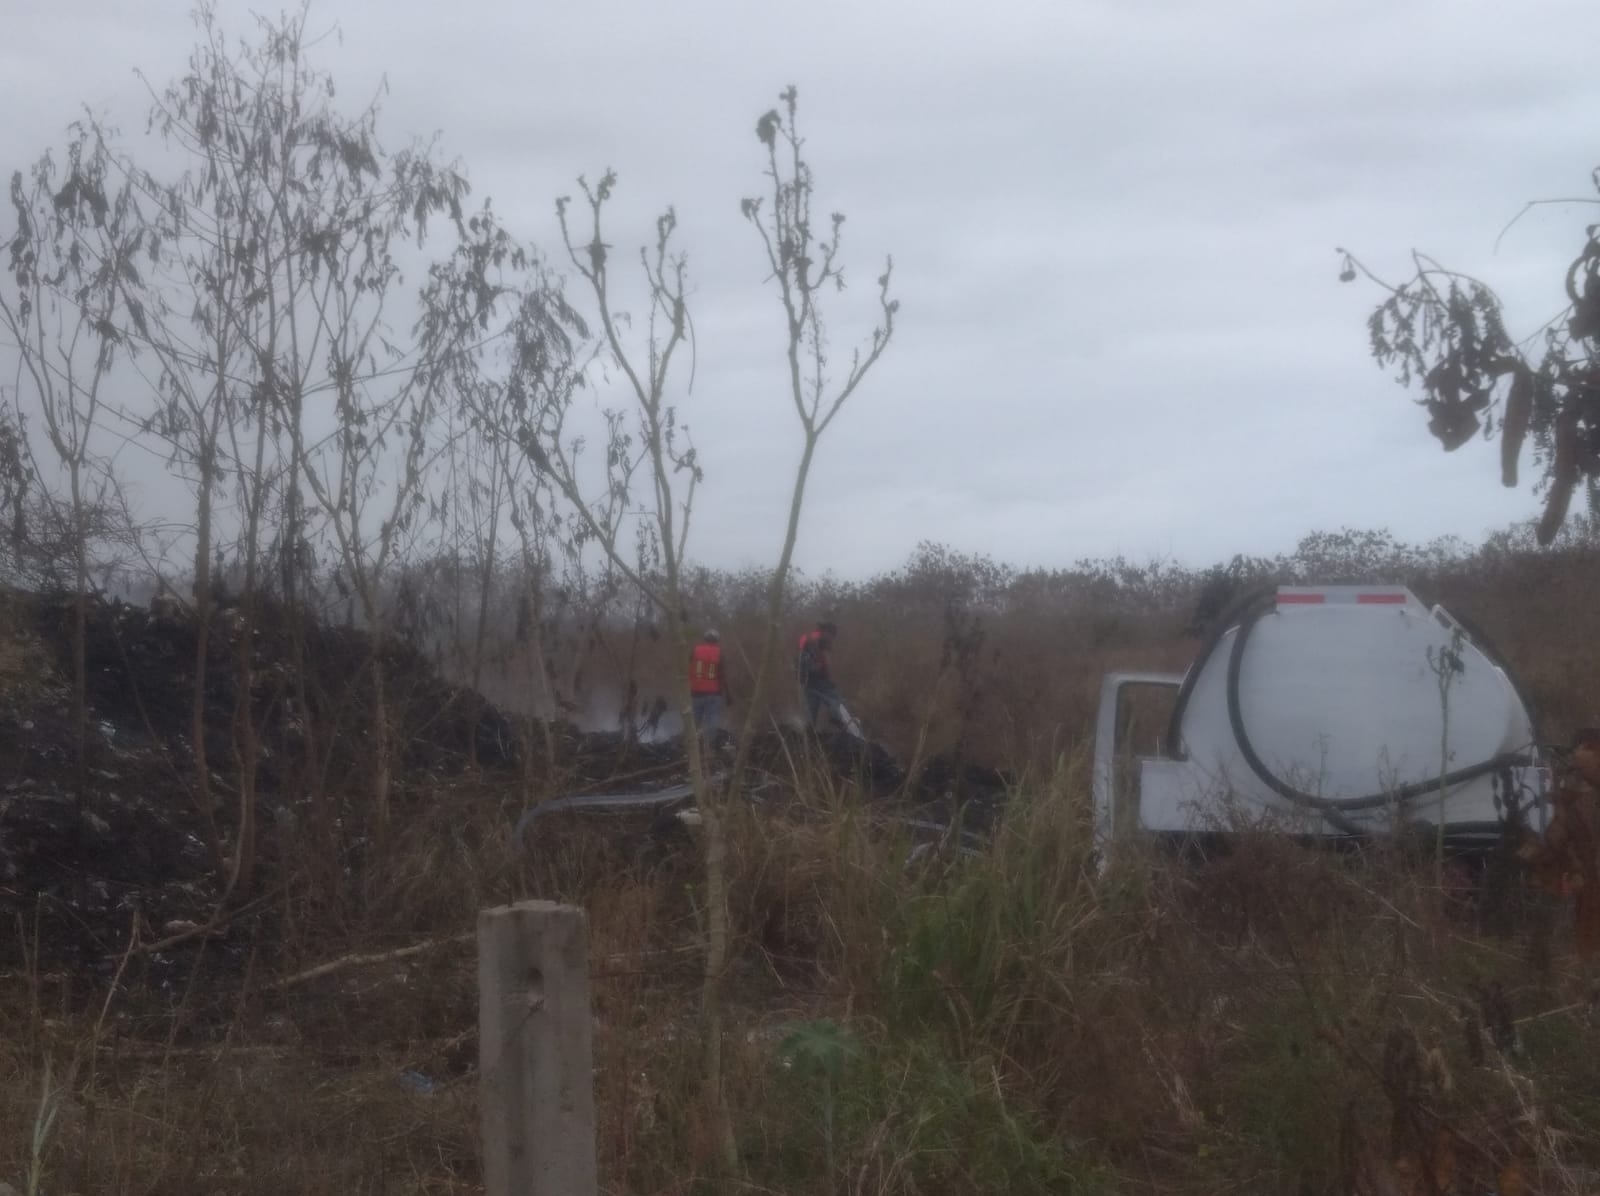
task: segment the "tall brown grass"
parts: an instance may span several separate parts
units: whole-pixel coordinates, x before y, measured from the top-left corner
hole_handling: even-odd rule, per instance
[[[925,544],[903,567],[861,582],[801,580],[788,616],[795,637],[826,611],[841,624],[834,665],[846,700],[872,733],[906,760],[923,752],[955,752],[996,765],[1046,769],[1061,747],[1081,739],[1091,724],[1102,673],[1119,668],[1183,670],[1197,645],[1197,616],[1228,592],[1265,584],[1401,583],[1481,629],[1521,679],[1549,740],[1564,741],[1575,728],[1600,722],[1600,643],[1588,634],[1600,592],[1600,526],[1577,520],[1557,549],[1537,550],[1527,529],[1510,529],[1475,547],[1453,540],[1413,546],[1382,532],[1348,530],[1307,536],[1291,553],[1199,569],[1167,562],[1081,561],[1065,568],[1016,570],[985,557]],[[659,631],[620,608],[597,617],[593,636],[564,638],[570,707],[591,727],[613,728],[628,693],[635,713],[648,711],[667,693],[679,668]],[[734,695],[749,691],[747,671],[762,636],[763,576],[700,573],[691,589],[691,617],[722,632]],[[538,704],[528,682],[527,645],[515,642],[510,611],[502,613],[491,693],[514,710]],[[800,705],[792,686],[780,685],[768,712],[774,719],[794,718]]]
[[[844,787],[805,777],[787,814],[748,808],[735,819],[730,1077],[748,1191],[800,1193],[1147,1192],[1582,1192],[1600,1176],[1600,1027],[1591,980],[1571,956],[1560,907],[1512,882],[1484,909],[1469,893],[1437,889],[1425,853],[1316,854],[1266,835],[1239,834],[1229,854],[1198,862],[1148,855],[1102,876],[1090,854],[1081,756],[1063,756],[1051,774],[1031,776],[990,849],[977,857],[913,852],[903,828]],[[124,983],[84,1004],[63,978],[26,970],[0,982],[10,1030],[0,1051],[0,1176],[22,1183],[37,1159],[40,1192],[477,1191],[471,944],[275,987],[307,963],[468,927],[479,904],[530,893],[582,902],[590,913],[602,1164],[609,1192],[709,1192],[716,1144],[696,1114],[694,1015],[701,916],[692,851],[614,826],[571,825],[520,861],[494,835],[452,831],[445,801],[405,842],[406,869],[384,892],[384,916],[344,941],[320,931],[276,954],[265,949],[233,980],[161,996]]]
[[[1181,666],[1203,574],[991,575],[944,556],[869,587],[816,589],[803,608],[840,611],[840,678],[863,715],[903,755],[949,749],[1018,771],[1018,792],[990,848],[975,857],[915,846],[888,811],[801,755],[781,781],[787,799],[734,815],[729,1067],[745,1193],[907,1194],[1011,1192],[1576,1193],[1600,1189],[1600,1007],[1593,973],[1572,954],[1569,912],[1507,868],[1476,889],[1439,885],[1431,862],[1398,843],[1334,856],[1239,829],[1227,853],[1193,861],[1151,852],[1098,872],[1088,831],[1085,730],[1103,668]],[[255,927],[175,953],[163,972],[136,953],[81,973],[45,967],[32,952],[0,984],[0,1179],[25,1192],[477,1192],[475,1000],[469,931],[480,906],[532,895],[580,902],[590,913],[601,1166],[608,1193],[709,1193],[718,1143],[699,1119],[695,1008],[704,905],[687,828],[655,836],[643,824],[551,819],[525,853],[508,835],[525,795],[516,780],[413,778],[386,869],[360,876],[361,901],[322,911],[300,898],[293,827],[282,828],[274,855],[285,889]],[[1491,546],[1466,560],[1428,558],[1411,577],[1390,560],[1344,565],[1408,583],[1483,627],[1524,677],[1553,734],[1592,721],[1588,683],[1600,661],[1583,634],[1600,573],[1585,549],[1537,559]],[[422,943],[437,946],[284,984],[315,965]],[[717,614],[727,641],[751,633]],[[640,650],[641,669],[672,666]]]

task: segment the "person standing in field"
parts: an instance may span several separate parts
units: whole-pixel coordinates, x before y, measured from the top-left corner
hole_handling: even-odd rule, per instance
[[[733,703],[727,687],[719,632],[709,628],[692,650],[690,664],[690,687],[693,719],[698,733],[712,741],[721,731],[724,712]]]
[[[816,628],[800,636],[796,666],[809,729],[815,729],[818,711],[825,708],[839,726],[847,726],[838,689],[832,678],[830,654],[837,632],[837,625],[829,618],[824,618]]]

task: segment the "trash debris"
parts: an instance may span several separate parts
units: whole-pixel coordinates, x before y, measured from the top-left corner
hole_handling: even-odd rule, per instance
[[[418,1070],[407,1070],[401,1074],[400,1081],[404,1086],[421,1095],[432,1096],[440,1090],[441,1084]]]

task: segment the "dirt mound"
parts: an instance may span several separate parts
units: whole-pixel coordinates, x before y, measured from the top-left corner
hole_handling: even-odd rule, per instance
[[[249,709],[264,743],[296,739],[307,712],[335,751],[329,762],[332,786],[370,765],[358,748],[368,739],[374,639],[361,629],[293,619],[281,605],[261,603],[249,647],[253,683]],[[87,606],[85,645],[88,702],[97,715],[116,726],[173,744],[190,738],[198,622],[186,615],[96,599]],[[423,654],[402,638],[387,638],[381,656],[392,725],[405,767],[428,768],[467,758],[475,740],[479,764],[493,767],[513,762],[517,732],[510,719],[473,691],[447,682]],[[226,767],[234,754],[233,734],[239,709],[240,620],[224,611],[211,623],[204,690],[208,761]],[[70,595],[13,595],[16,617],[54,651],[58,674],[70,677],[74,604]],[[302,676],[295,673],[293,663],[302,654],[307,666]],[[304,636],[303,654],[296,651],[298,636]],[[308,712],[297,709],[303,695]]]
[[[62,965],[77,975],[114,965],[137,917],[145,942],[208,920],[222,895],[203,836],[196,798],[193,717],[197,624],[192,618],[115,601],[90,600],[85,621],[86,730],[81,767],[72,697],[74,602],[70,595],[0,594],[0,920],[14,932],[0,936],[0,966],[14,966],[29,952],[41,966]],[[280,608],[265,605],[248,645],[253,683],[247,701],[240,701],[238,622],[225,612],[214,621],[203,688],[205,748],[215,820],[226,842],[234,838],[239,762],[235,736],[247,717],[259,736],[260,754],[255,778],[258,866],[264,887],[272,882],[277,825],[291,825],[302,812],[308,770],[315,768],[352,852],[359,852],[372,763],[371,686],[373,639],[358,629],[305,622],[296,629]],[[413,645],[393,640],[381,653],[393,735],[396,807],[427,800],[441,781],[465,773],[473,752],[486,779],[498,775],[508,800],[521,790],[512,780],[523,766],[548,770],[549,761],[522,759],[524,742],[542,754],[545,736],[517,723],[473,691],[451,684]],[[643,760],[666,760],[675,748],[631,743],[616,735],[586,736],[565,724],[551,728],[565,769],[580,777],[601,777]],[[295,671],[295,634],[305,636],[305,674]]]
[[[80,765],[72,697],[74,602],[69,595],[0,594],[0,919],[24,930],[0,947],[0,966],[15,966],[25,954],[95,976],[114,966],[136,924],[145,943],[210,919],[223,893],[198,814],[193,733],[197,623],[184,615],[96,599],[88,604],[84,631],[88,725]],[[205,749],[213,816],[225,844],[233,842],[240,762],[235,736],[249,718],[261,747],[255,787],[260,892],[275,880],[276,827],[293,827],[304,812],[308,778],[314,776],[332,804],[348,866],[366,850],[365,822],[372,764],[372,638],[360,629],[291,621],[281,608],[264,603],[248,643],[227,611],[214,620],[202,693]],[[687,780],[686,758],[679,737],[650,741],[620,732],[583,733],[570,724],[531,725],[501,712],[476,692],[453,684],[413,645],[392,639],[380,653],[395,755],[393,803],[397,811],[437,799],[440,788],[478,764],[477,800],[502,803],[508,818],[522,805],[526,780],[544,794],[661,789]],[[881,746],[838,733],[813,736],[794,728],[764,732],[752,747],[755,770],[792,788],[797,768],[820,768],[870,800],[907,802],[928,819],[988,824],[1009,786],[1001,774],[943,757],[930,759],[912,776]],[[240,696],[240,659],[249,651],[250,694]]]
[[[93,711],[80,770],[70,689],[54,666],[52,644],[13,623],[0,656],[26,662],[26,669],[0,669],[0,919],[12,933],[0,935],[0,966],[16,966],[27,953],[41,966],[61,964],[80,974],[98,975],[114,967],[136,915],[157,934],[164,927],[207,917],[214,901],[206,851],[190,829],[183,786],[172,767],[167,747],[136,733],[125,733]]]

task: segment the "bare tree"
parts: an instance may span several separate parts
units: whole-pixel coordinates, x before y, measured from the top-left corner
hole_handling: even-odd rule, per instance
[[[336,153],[337,133],[325,118],[329,83],[305,63],[306,11],[256,23],[255,38],[231,44],[212,4],[200,4],[194,14],[198,37],[185,74],[162,88],[151,87],[151,126],[184,165],[170,182],[130,165],[129,172],[161,206],[154,234],[169,262],[167,285],[152,304],[150,338],[163,365],[165,402],[151,424],[192,468],[197,503],[193,585],[197,620],[197,686],[208,650],[213,600],[210,562],[223,540],[210,526],[218,498],[230,496],[237,514],[233,540],[241,587],[235,654],[234,760],[239,794],[230,890],[249,890],[254,858],[256,781],[262,744],[253,709],[258,680],[251,647],[274,557],[293,652],[288,673],[290,724],[298,729],[300,775],[311,802],[316,840],[327,847],[332,825],[316,765],[318,732],[308,693],[301,581],[310,554],[298,471],[305,447],[304,396],[312,387],[321,347],[312,328],[317,279],[308,264],[322,223],[324,193],[307,184]],[[204,755],[197,757],[197,791],[206,787]]]
[[[374,230],[354,227],[352,241],[327,247],[328,288],[319,295],[317,332],[327,347],[337,426],[330,437],[300,459],[301,473],[337,544],[340,574],[357,598],[371,645],[369,662],[373,813],[380,845],[386,843],[389,823],[392,749],[385,657],[390,617],[383,584],[408,533],[425,508],[427,478],[439,447],[434,434],[440,400],[441,360],[454,350],[465,331],[450,308],[455,301],[447,292],[456,279],[438,270],[425,294],[416,364],[391,381],[378,378],[399,355],[390,352],[380,364],[376,343],[382,326],[382,304],[399,275],[387,243],[360,245]],[[342,215],[330,223],[330,231],[346,223]]]
[[[354,597],[370,637],[371,813],[380,841],[388,829],[392,741],[384,655],[390,616],[385,579],[426,518],[429,475],[442,446],[436,423],[454,357],[485,327],[499,291],[487,278],[516,248],[477,233],[481,222],[462,213],[466,179],[423,144],[391,154],[379,142],[376,100],[348,115],[334,106],[332,79],[308,61],[307,8],[273,20],[257,19],[257,40],[229,46],[209,5],[196,13],[202,37],[188,75],[156,98],[155,124],[196,163],[174,200],[193,236],[213,250],[188,280],[218,313],[210,323],[241,363],[230,389],[220,352],[207,357],[218,370],[220,391],[237,393],[242,417],[222,421],[241,484],[246,589],[257,582],[267,535],[272,537],[293,649],[294,707],[303,744],[303,769],[321,842],[332,843],[323,772],[331,742],[317,727],[307,680],[305,608],[318,555],[333,555],[335,581]],[[426,275],[410,346],[401,347],[389,321],[404,292],[402,262],[419,258],[431,218],[444,216],[460,245]],[[276,527],[267,523],[269,505],[279,512]]]
[[[124,276],[120,281],[125,336],[145,349],[157,366],[138,405],[119,404],[115,411],[123,423],[164,453],[168,467],[188,484],[193,494],[191,607],[195,628],[190,726],[192,765],[188,780],[206,841],[220,873],[227,876],[230,887],[250,887],[253,863],[251,840],[257,754],[252,748],[237,759],[240,835],[229,863],[216,825],[207,737],[207,691],[216,601],[214,572],[221,546],[217,515],[229,478],[263,484],[238,455],[240,424],[250,416],[248,378],[253,364],[245,330],[256,265],[234,216],[242,216],[240,179],[218,140],[196,135],[180,122],[192,95],[212,104],[228,94],[223,59],[209,42],[191,56],[190,90],[175,86],[155,102],[151,120],[162,119],[168,144],[179,143],[195,159],[170,183],[145,170],[125,154],[117,156],[118,170],[145,199],[141,234],[150,282]],[[245,624],[235,628],[245,649],[238,665],[239,713],[250,722],[252,604],[246,606]],[[254,590],[253,559],[250,555],[248,590]],[[258,521],[246,521],[253,542]]]
[[[215,566],[230,538],[243,581],[236,631],[235,749],[240,799],[229,891],[248,889],[254,852],[255,780],[260,749],[252,634],[274,575],[290,635],[289,720],[317,839],[331,864],[334,826],[324,780],[334,737],[319,725],[307,657],[307,618],[320,558],[336,562],[331,575],[353,595],[370,635],[371,814],[381,838],[388,823],[391,739],[383,656],[390,614],[386,578],[404,552],[422,539],[430,474],[442,446],[437,419],[458,361],[487,330],[504,290],[491,276],[523,255],[489,218],[464,215],[465,179],[425,144],[390,153],[380,144],[375,100],[349,114],[335,107],[333,79],[309,62],[308,7],[274,19],[256,18],[255,38],[231,43],[208,2],[196,9],[197,43],[184,76],[152,94],[151,126],[181,162],[174,177],[162,178],[109,151],[107,132],[86,121],[60,174],[48,158],[11,188],[20,228],[12,239],[5,314],[68,492],[77,561],[80,755],[84,720],[82,642],[97,422],[105,412],[102,385],[120,351],[137,347],[154,359],[147,406],[120,404],[116,413],[133,438],[156,444],[193,489],[192,588],[197,628],[193,705],[194,799],[217,853],[205,732],[205,688],[215,603]],[[427,273],[420,291],[405,287],[402,265],[421,264],[424,235],[440,216],[454,233],[455,249]],[[406,348],[388,326],[398,304],[415,325]]]
[[[767,194],[742,200],[741,211],[758,234],[781,304],[789,397],[802,431],[802,450],[793,485],[783,542],[768,586],[766,632],[729,786],[741,785],[768,686],[777,660],[790,573],[810,470],[821,440],[888,346],[893,335],[900,302],[891,296],[892,257],[877,278],[877,322],[840,371],[833,364],[823,302],[829,294],[844,291],[846,279],[840,255],[845,215],[835,210],[820,227],[814,211],[815,181],[797,125],[798,90],[791,85],[780,94],[781,108],[768,111],[758,121],[756,133],[766,152]]]
[[[78,789],[82,790],[87,739],[86,619],[96,512],[109,509],[106,462],[96,449],[104,415],[105,386],[120,356],[133,350],[118,326],[124,285],[140,279],[136,262],[144,245],[144,230],[133,187],[116,175],[105,142],[89,124],[78,124],[59,168],[51,154],[40,158],[26,178],[19,170],[11,178],[10,195],[16,226],[8,245],[7,289],[0,290],[0,324],[16,352],[18,427],[33,413],[44,430],[49,455],[44,461],[28,440],[35,475],[46,483],[46,493],[58,493],[53,479],[60,478],[72,564],[74,608],[72,641]]]
[[[515,435],[527,410],[549,404],[551,397],[576,384],[575,352],[588,331],[580,315],[566,301],[559,284],[530,249],[515,247],[509,235],[485,212],[475,219],[474,232],[479,245],[497,247],[501,267],[495,283],[506,313],[505,323],[471,350],[453,357],[449,383],[458,401],[452,408],[452,422],[459,416],[460,428],[451,437],[452,450],[467,466],[451,489],[456,523],[464,522],[466,546],[471,555],[476,602],[466,664],[474,691],[483,688],[492,591],[504,563],[501,541],[508,523],[520,549],[520,569],[532,618],[522,631],[542,629],[542,589],[553,564],[552,543],[571,549],[550,499],[547,483],[534,475]],[[539,634],[533,636],[531,657],[547,705],[554,700]],[[545,753],[553,761],[555,744],[546,724]]]
[[[580,178],[583,202],[576,218],[569,198],[558,201],[557,214],[569,260],[590,291],[600,346],[597,375],[616,379],[622,401],[601,408],[603,459],[591,469],[585,436],[574,423],[583,376],[574,375],[572,385],[531,389],[518,378],[527,364],[543,379],[547,339],[537,322],[517,322],[512,389],[533,401],[517,403],[508,435],[528,458],[541,482],[564,502],[576,545],[597,551],[665,621],[668,641],[686,659],[691,645],[682,589],[685,554],[701,468],[676,404],[685,392],[673,369],[690,338],[686,257],[675,247],[676,215],[670,208],[657,219],[654,241],[637,255],[644,312],[635,336],[633,320],[619,306],[618,288],[628,284],[616,274],[603,220],[617,182],[609,170],[594,185]],[[731,1126],[722,1092],[720,986],[727,945],[726,850],[721,808],[708,780],[700,737],[686,733],[684,740],[707,841],[707,901],[710,943],[702,1006],[709,1105],[722,1131],[724,1160],[731,1166],[735,1158]],[[686,728],[692,726],[687,674],[679,670],[676,698]]]
[[[544,393],[542,402],[520,410],[514,436],[539,476],[567,505],[579,544],[595,547],[662,619],[676,660],[687,661],[694,637],[687,607],[689,535],[702,468],[677,406],[689,389],[673,370],[691,340],[686,257],[676,246],[677,217],[670,207],[657,221],[654,240],[637,253],[643,318],[629,318],[622,309],[604,217],[617,183],[609,171],[594,185],[580,178],[582,205],[563,199],[556,209],[570,262],[590,290],[601,349],[595,376],[614,381],[624,401],[603,408],[603,462],[589,470],[583,434],[573,424],[577,386]],[[701,737],[695,732],[687,669],[677,668],[674,701],[683,718],[684,740],[704,835],[707,925],[702,992],[706,1093],[726,1169],[737,1168],[737,1153],[722,1083],[722,984],[729,956],[726,803],[745,767],[763,687],[776,656],[786,590],[809,470],[820,440],[890,342],[897,303],[890,297],[887,267],[877,283],[881,321],[838,380],[830,373],[827,331],[818,298],[825,289],[843,289],[844,277],[838,257],[843,216],[835,214],[820,235],[812,223],[813,180],[795,124],[797,94],[792,87],[782,94],[784,108],[762,116],[756,131],[767,152],[771,204],[748,198],[741,207],[761,236],[784,310],[788,391],[802,428],[802,450],[779,560],[768,592],[768,632],[739,755],[725,786],[709,774]]]

